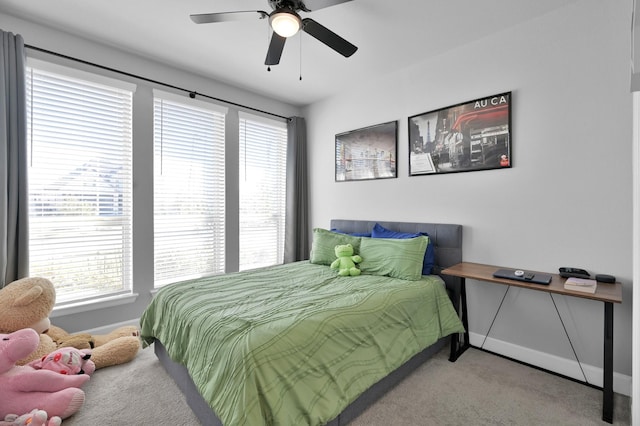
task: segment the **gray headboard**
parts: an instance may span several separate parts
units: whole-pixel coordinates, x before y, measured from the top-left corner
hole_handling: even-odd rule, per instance
[[[332,229],[337,229],[344,232],[371,232],[373,226],[377,223],[388,229],[400,232],[416,233],[419,232],[426,232],[429,236],[434,245],[435,251],[435,264],[434,273],[439,275],[441,270],[458,263],[462,262],[462,225],[456,224],[423,223],[405,222],[370,221],[356,220],[332,219],[330,223]],[[449,276],[442,276],[449,290],[456,294],[460,292],[460,278]]]

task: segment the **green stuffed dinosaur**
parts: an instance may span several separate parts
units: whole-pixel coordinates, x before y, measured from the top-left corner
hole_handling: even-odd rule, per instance
[[[357,255],[353,255],[354,250],[351,244],[344,245],[337,245],[334,250],[337,258],[330,266],[331,269],[339,269],[338,276],[357,276],[362,272],[356,267],[355,263],[363,262],[361,256]]]

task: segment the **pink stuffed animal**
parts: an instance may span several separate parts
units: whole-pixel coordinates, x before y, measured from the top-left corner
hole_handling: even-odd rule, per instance
[[[4,418],[9,414],[16,413],[27,413],[36,408],[47,412],[49,416],[57,416],[63,419],[72,415],[78,411],[84,403],[85,393],[79,388],[90,378],[87,374],[71,375],[64,375],[48,370],[37,370],[30,366],[16,366],[15,362],[26,357],[39,346],[39,335],[34,329],[22,329],[9,334],[0,334],[0,387],[2,394],[0,401],[0,418]]]
[[[44,369],[49,370],[63,374],[92,374],[95,370],[95,364],[90,360],[91,354],[90,350],[81,350],[71,347],[64,347],[44,356],[39,360],[32,361],[28,365],[36,369]]]
[[[7,415],[4,421],[0,421],[0,426],[60,426],[63,420],[59,417],[55,416],[48,419],[48,415],[46,411],[35,409],[28,413],[21,416],[13,414]]]

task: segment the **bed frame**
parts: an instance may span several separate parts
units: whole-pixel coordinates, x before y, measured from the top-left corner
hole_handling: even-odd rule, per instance
[[[435,248],[435,259],[434,274],[440,274],[441,270],[462,261],[462,225],[448,224],[347,220],[337,219],[331,221],[331,228],[346,232],[369,232],[376,223],[394,231],[414,233],[427,232]],[[352,403],[328,425],[333,426],[345,425],[355,418],[428,359],[438,352],[450,341],[451,345],[450,361],[456,361],[460,335],[452,335],[441,339],[413,357],[393,372],[375,384]],[[154,351],[164,368],[174,380],[185,396],[187,403],[204,426],[222,426],[221,422],[198,391],[184,366],[171,360],[161,342],[157,340],[154,343]],[[461,287],[461,278],[449,276],[442,276],[456,311],[460,313]]]

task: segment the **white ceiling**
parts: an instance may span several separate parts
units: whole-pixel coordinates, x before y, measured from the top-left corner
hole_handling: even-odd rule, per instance
[[[0,0],[0,12],[67,32],[210,78],[299,106],[306,105],[366,80],[409,66],[446,51],[489,35],[565,6],[577,0],[356,0],[307,13],[300,12],[302,17],[310,17],[357,46],[359,50],[350,58],[343,57],[307,34],[297,35],[287,40],[280,64],[267,71],[264,62],[270,35],[267,20],[241,21],[196,25],[190,19],[189,14],[246,10],[263,10],[271,13],[267,0],[108,0]]]

